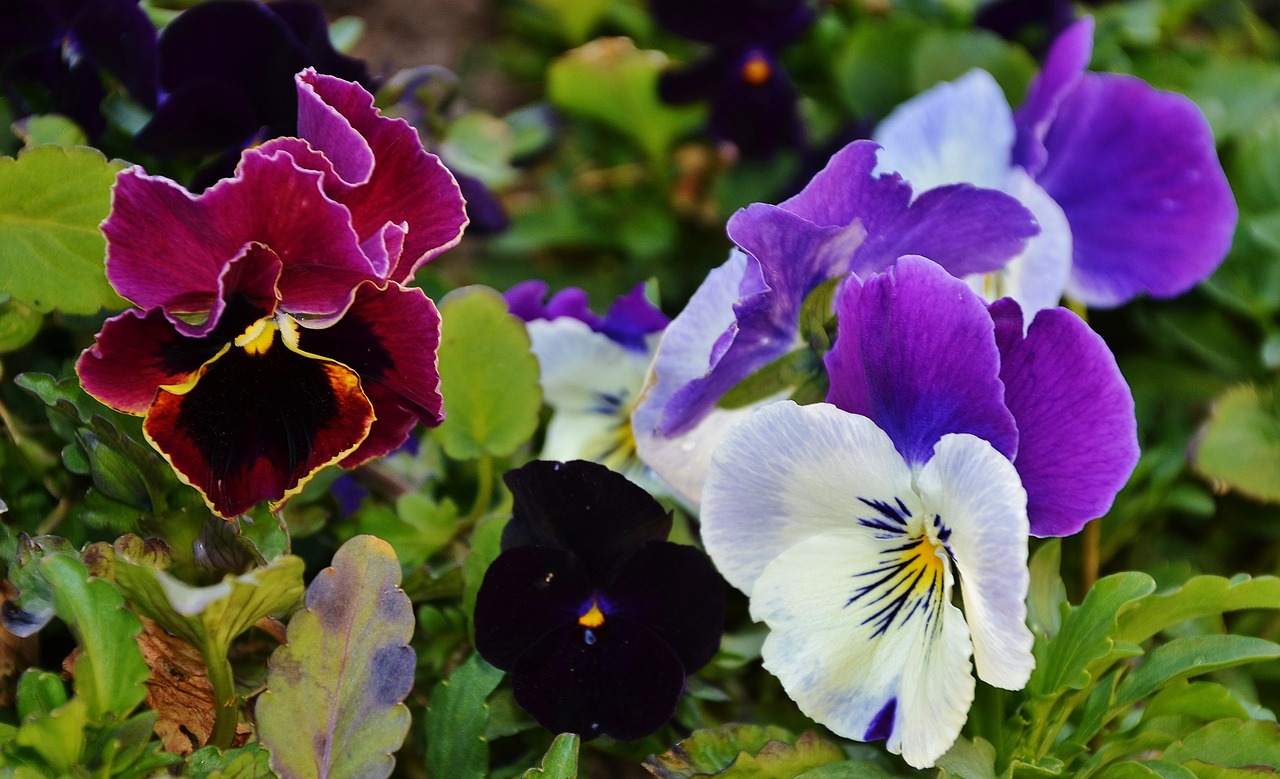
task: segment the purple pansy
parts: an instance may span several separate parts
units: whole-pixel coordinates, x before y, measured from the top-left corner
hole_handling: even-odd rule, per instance
[[[76,366],[85,389],[115,409],[144,417],[143,429],[149,440],[220,516],[234,516],[262,500],[279,501],[297,491],[318,468],[336,461],[349,467],[398,447],[418,421],[436,425],[442,418],[435,353],[439,338],[439,313],[421,290],[404,287],[418,266],[457,243],[467,220],[456,184],[437,159],[423,150],[412,127],[377,114],[370,94],[358,85],[308,70],[297,76],[300,138],[278,138],[244,153],[235,175],[196,197],[173,182],[132,168],[121,173],[114,190],[112,212],[102,226],[107,240],[107,276],[119,293],[140,307],[110,319]]]
[[[705,555],[697,549],[667,541],[672,519],[659,503],[626,478],[596,463],[535,461],[505,475],[515,503],[502,540],[503,551],[487,570],[476,598],[474,619],[476,650],[492,665],[511,673],[515,700],[549,731],[578,733],[585,739],[606,735],[618,740],[634,740],[655,732],[673,716],[687,676],[706,664],[719,648],[725,610],[724,584]]]
[[[789,402],[769,404],[729,431],[715,453],[703,493],[701,527],[708,551],[724,578],[750,596],[752,616],[772,628],[762,650],[763,661],[805,713],[847,738],[881,740],[915,767],[930,767],[957,739],[975,692],[969,657],[983,681],[1008,690],[1023,687],[1034,664],[1026,615],[1028,535],[1066,535],[1106,511],[1139,456],[1132,397],[1106,345],[1072,312],[1059,308],[1039,312],[1025,333],[1018,304],[1005,298],[989,307],[962,282],[925,258],[903,257],[888,272],[848,278],[840,295],[837,340],[825,359],[831,384],[827,403],[802,406]],[[951,602],[954,590],[963,597],[963,613]]]
[[[229,153],[228,170],[243,147],[274,137],[296,135],[298,108],[293,76],[306,67],[372,88],[374,84],[363,62],[338,53],[330,43],[325,15],[319,5],[302,0],[263,3],[238,0],[212,0],[186,10],[164,29],[159,41],[159,77],[162,95],[155,113],[134,139],[140,150],[163,156]]]
[[[1031,85],[1023,105],[1013,112],[990,74],[975,70],[953,83],[942,84],[903,104],[880,125],[874,138],[886,147],[879,169],[901,172],[920,191],[959,180],[1007,190],[1034,211],[1045,234],[1004,271],[974,282],[986,289],[988,299],[1011,295],[1031,311],[1055,305],[1063,293],[1090,306],[1115,307],[1141,295],[1176,297],[1209,276],[1225,257],[1234,232],[1238,212],[1217,155],[1209,124],[1194,103],[1183,95],[1157,90],[1133,76],[1085,72],[1092,47],[1093,20],[1085,19],[1064,30],[1049,51],[1043,70]]]
[[[712,46],[709,55],[687,67],[662,74],[658,92],[667,103],[681,104],[704,100],[710,102],[712,131],[717,137],[732,142],[745,157],[768,157],[783,148],[799,146],[803,140],[803,130],[796,106],[799,95],[776,58],[780,50],[800,36],[816,18],[807,0],[650,0],[651,12],[659,25],[682,37]]]
[[[99,108],[105,94],[99,69],[110,73],[143,108],[155,108],[157,97],[157,34],[154,26],[137,0],[8,0],[0,5],[0,90],[18,112],[56,112],[70,117],[92,138],[98,138],[107,126]],[[44,93],[33,105],[22,99],[33,85]]]
[[[940,187],[912,200],[912,187],[898,175],[875,175],[877,145],[859,140],[842,149],[802,192],[779,205],[755,204],[738,212],[729,220],[728,233],[738,247],[724,265],[713,271],[664,334],[645,395],[633,419],[641,457],[694,503],[709,451],[705,443],[721,434],[731,419],[715,407],[725,393],[756,370],[799,347],[799,314],[806,297],[821,284],[850,273],[865,274],[885,269],[901,255],[926,255],[957,276],[998,269],[1021,250],[1038,229],[1030,213],[1008,194],[962,185]],[[690,430],[711,423],[690,440]]]

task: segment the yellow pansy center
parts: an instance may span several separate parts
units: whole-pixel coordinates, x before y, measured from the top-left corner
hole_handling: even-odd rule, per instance
[[[753,54],[741,67],[741,77],[746,83],[753,86],[759,86],[767,82],[771,75],[772,69],[766,58],[759,54]]]
[[[605,620],[605,616],[600,609],[597,601],[593,598],[591,606],[589,610],[578,617],[578,624],[584,627],[591,629],[597,628],[604,624]]]
[[[298,325],[292,318],[284,314],[278,314],[272,317],[263,318],[253,323],[239,336],[233,342],[235,346],[242,348],[250,355],[258,356],[266,353],[274,342],[275,334],[280,331],[282,339],[287,346],[296,349],[298,344]]]

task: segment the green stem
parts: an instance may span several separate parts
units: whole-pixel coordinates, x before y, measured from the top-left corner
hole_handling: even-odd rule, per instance
[[[212,686],[215,706],[215,721],[209,744],[223,750],[230,748],[235,737],[239,713],[232,669],[225,650],[219,653],[211,651],[213,647],[205,647],[203,652],[208,674],[208,678]]]
[[[476,523],[487,511],[492,501],[493,481],[493,460],[489,454],[484,454],[477,462],[477,479],[476,498],[470,511],[463,521],[463,526],[468,527]]]

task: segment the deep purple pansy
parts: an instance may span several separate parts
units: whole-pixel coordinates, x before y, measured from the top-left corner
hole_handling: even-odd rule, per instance
[[[300,138],[278,138],[244,153],[235,175],[196,197],[173,182],[132,168],[121,173],[113,191],[112,211],[101,227],[107,239],[107,277],[118,292],[139,307],[109,319],[76,366],[85,389],[114,409],[144,417],[143,432],[186,482],[197,488],[213,510],[225,518],[239,514],[261,500],[280,501],[299,490],[312,473],[331,462],[351,466],[399,447],[419,420],[432,426],[443,419],[436,361],[440,319],[433,303],[419,289],[404,287],[418,266],[459,242],[466,221],[457,185],[436,158],[423,150],[411,126],[379,115],[362,86],[307,70],[296,77]]]
[[[98,139],[107,125],[99,107],[105,95],[100,69],[111,74],[137,103],[147,109],[155,108],[157,97],[157,34],[154,26],[137,0],[8,0],[0,4],[0,93],[9,101],[16,114],[53,112],[71,117],[91,138]]]
[[[923,257],[905,257],[885,273],[847,279],[838,301],[839,321],[835,345],[825,358],[831,384],[827,402],[803,406],[787,401],[765,406],[730,431],[715,453],[703,493],[702,530],[708,552],[725,578],[751,598],[751,615],[772,629],[761,651],[764,663],[805,713],[844,737],[866,741],[882,739],[916,768],[930,767],[956,741],[974,696],[970,657],[979,678],[998,688],[1021,689],[1035,664],[1026,616],[1028,535],[1066,535],[1106,511],[1138,460],[1133,399],[1106,345],[1073,312],[1060,308],[1040,311],[1025,332],[1017,304],[1005,298],[989,307],[964,283]],[[959,593],[963,612],[951,601]]]
[[[476,600],[474,620],[477,651],[492,665],[510,672],[516,701],[550,732],[575,732],[585,739],[603,736],[632,741],[653,733],[673,716],[687,676],[707,663],[717,651],[723,629],[725,595],[723,582],[704,553],[693,547],[667,542],[672,519],[656,500],[622,476],[596,463],[534,461],[504,477],[514,496],[513,515],[503,534],[503,551],[486,572]]]
[[[1071,0],[994,0],[983,5],[975,12],[974,25],[992,31],[1009,40],[1020,42],[1038,56],[1046,51],[1053,40],[1076,20],[1076,13]]]
[[[901,172],[924,196],[931,187],[962,181],[1008,190],[1035,212],[1044,232],[1009,268],[975,281],[991,300],[1011,295],[1030,311],[1056,305],[1063,293],[1089,306],[1112,307],[1142,295],[1165,298],[1181,294],[1209,276],[1227,255],[1237,220],[1237,208],[1217,155],[1210,126],[1199,108],[1186,96],[1156,89],[1131,75],[1086,72],[1092,48],[1093,20],[1086,18],[1066,29],[1051,46],[1043,70],[1031,84],[1022,106],[1012,112],[1000,88],[986,71],[974,70],[955,82],[940,84],[897,108],[878,128],[874,138],[885,147],[879,170]]]
[[[306,0],[283,0],[267,3],[238,0],[212,0],[187,9],[165,28],[159,39],[159,78],[162,94],[153,117],[134,138],[138,149],[161,156],[227,153],[229,170],[242,148],[278,136],[297,135],[298,107],[293,75],[307,67],[373,89],[374,83],[362,61],[337,53],[330,42],[326,20],[320,5]]]
[[[717,137],[732,142],[745,157],[768,157],[783,148],[800,146],[805,136],[796,105],[799,95],[777,59],[780,50],[800,36],[816,18],[808,0],[651,0],[650,7],[657,24],[682,37],[711,46],[711,52],[687,67],[662,74],[659,83],[659,94],[667,103],[682,104],[705,100],[710,103],[712,131]]]
[[[799,347],[799,315],[806,297],[821,284],[850,273],[865,274],[883,270],[903,254],[925,255],[958,276],[1001,268],[1038,230],[1032,215],[1008,194],[964,185],[940,187],[913,199],[911,186],[897,174],[874,175],[878,146],[859,140],[842,149],[802,192],[776,206],[759,203],[738,211],[728,222],[728,234],[738,247],[727,262],[712,272],[664,333],[645,394],[633,417],[640,457],[694,503],[715,441],[742,412],[715,408],[725,393],[758,369]]]

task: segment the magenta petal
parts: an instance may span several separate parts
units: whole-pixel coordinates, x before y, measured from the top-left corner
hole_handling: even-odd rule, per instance
[[[299,90],[312,89],[317,98],[346,120],[367,143],[376,162],[367,182],[337,197],[350,210],[353,224],[362,242],[389,223],[408,223],[403,253],[387,278],[397,282],[407,282],[419,266],[457,244],[468,221],[462,197],[456,181],[436,156],[425,151],[416,130],[402,119],[385,118],[374,109],[372,96],[357,84],[305,70],[299,77]]]
[[[1013,153],[1014,164],[1023,166],[1034,178],[1045,165],[1047,153],[1043,146],[1043,140],[1058,111],[1062,99],[1078,81],[1088,65],[1092,52],[1094,24],[1092,17],[1085,17],[1061,33],[1055,40],[1046,57],[1043,69],[1030,85],[1024,102],[1015,112],[1017,136]]]
[[[1115,306],[1142,294],[1165,298],[1181,294],[1210,275],[1223,260],[1231,244],[1237,218],[1236,204],[1217,156],[1210,126],[1196,105],[1183,95],[1156,90],[1134,77],[1111,74],[1086,74],[1065,98],[1045,139],[1048,161],[1036,180],[1065,211],[1073,238],[1073,269],[1067,293],[1092,306]]]
[[[84,389],[110,407],[129,414],[142,415],[152,403],[159,386],[183,383],[217,353],[223,344],[212,343],[208,340],[189,338],[178,332],[158,308],[145,313],[134,309],[108,319],[96,338],[95,344],[84,352],[77,362],[76,370]]]
[[[992,320],[980,298],[963,283],[929,260],[905,256],[889,271],[869,277],[863,285],[853,276],[847,281],[840,300],[837,340],[825,359],[830,379],[828,401],[848,412],[868,417],[887,433],[908,464],[920,464],[931,458],[936,442],[947,433],[968,433],[983,439],[1011,460],[1018,447],[1019,435],[1012,415],[1006,405]]]
[[[346,209],[322,195],[319,174],[299,169],[285,153],[266,156],[251,150],[244,155],[234,178],[222,181],[197,198],[167,179],[149,176],[136,167],[120,174],[113,195],[113,209],[102,228],[107,238],[107,275],[119,293],[143,308],[164,307],[169,313],[197,311],[190,304],[200,300],[210,307],[218,292],[218,278],[224,267],[251,241],[267,245],[279,256],[284,268],[280,283],[283,304],[290,312],[328,314],[343,307],[354,284],[371,275],[370,265],[358,246]]]
[[[1135,466],[1139,455],[1133,397],[1106,343],[1072,312],[1059,308],[1039,311],[1023,339],[1021,313],[1014,301],[1006,299],[992,305],[1003,361],[1000,373],[1006,389],[1005,400],[1018,425],[1019,441],[1015,464],[1027,493],[1031,534],[1038,536],[1062,536],[1076,533],[1088,520],[1104,515]]]
[[[373,406],[377,418],[364,442],[344,460],[343,466],[350,467],[393,450],[405,441],[413,427],[420,421],[433,427],[443,420],[437,357],[440,334],[440,318],[434,303],[419,289],[392,284],[380,289],[370,281],[356,289],[353,303],[334,323],[323,327],[301,327],[298,344],[303,351],[338,361],[359,374],[363,391]]]
[[[366,139],[354,128],[349,120],[321,98],[306,78],[316,76],[315,69],[309,69],[295,76],[298,95],[298,134],[331,161],[335,173],[344,183],[353,186],[367,183],[374,170],[375,156]]]

